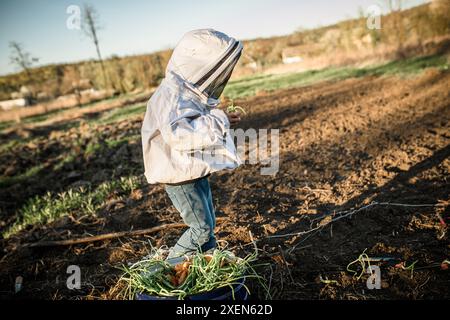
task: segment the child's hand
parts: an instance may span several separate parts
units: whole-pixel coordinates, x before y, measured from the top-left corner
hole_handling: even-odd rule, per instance
[[[241,113],[239,111],[229,112],[225,111],[227,112],[225,112],[230,122],[231,127],[232,126],[237,125],[241,120],[241,116],[240,118]]]

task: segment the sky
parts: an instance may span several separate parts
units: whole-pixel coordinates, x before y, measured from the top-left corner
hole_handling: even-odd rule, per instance
[[[66,23],[70,16],[67,12],[67,8],[72,5],[82,6],[85,2],[93,5],[98,12],[102,27],[99,33],[100,48],[104,57],[143,54],[174,47],[185,32],[200,28],[214,28],[240,40],[288,34],[300,28],[311,28],[328,25],[350,18],[357,17],[359,8],[364,10],[374,4],[378,4],[383,12],[387,11],[387,1],[377,0],[226,0],[71,0],[0,0],[0,75],[20,71],[17,67],[10,63],[10,41],[19,42],[34,57],[40,58],[38,65],[72,62],[96,58],[96,52],[93,44],[81,31],[67,28]],[[404,0],[404,7],[410,7],[426,2],[421,0]]]

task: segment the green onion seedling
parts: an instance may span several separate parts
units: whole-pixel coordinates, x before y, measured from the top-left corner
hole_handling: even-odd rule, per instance
[[[231,113],[235,112],[240,111],[244,114],[248,114],[247,113],[244,108],[243,108],[240,106],[234,105],[234,101],[232,99],[231,101],[231,105],[227,107],[227,111],[230,113]]]

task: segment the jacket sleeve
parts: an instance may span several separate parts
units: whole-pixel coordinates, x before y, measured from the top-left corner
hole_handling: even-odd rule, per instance
[[[191,110],[184,113],[171,122],[171,123],[161,127],[161,135],[165,142],[172,148],[179,151],[193,151],[211,147],[218,145],[223,145],[225,142],[227,132],[230,127],[229,120],[223,111],[219,109],[214,109],[206,114],[201,114],[197,111]]]

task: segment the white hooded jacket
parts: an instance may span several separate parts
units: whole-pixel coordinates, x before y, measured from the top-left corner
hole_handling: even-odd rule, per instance
[[[141,131],[145,173],[148,183],[179,183],[202,177],[214,172],[225,169],[234,169],[241,164],[232,138],[229,132],[230,125],[227,117],[223,111],[216,108],[220,101],[207,96],[204,90],[241,54],[243,44],[224,34],[211,29],[189,31],[182,39],[176,47],[168,64],[165,77],[161,84],[149,100]]]

